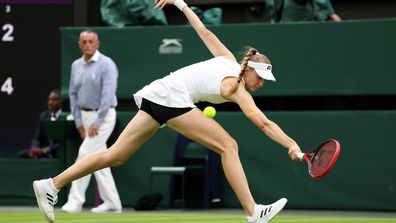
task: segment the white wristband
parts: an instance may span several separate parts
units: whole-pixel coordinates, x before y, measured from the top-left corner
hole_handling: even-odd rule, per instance
[[[178,9],[182,11],[183,7],[187,6],[187,4],[183,1],[185,0],[175,0],[174,3],[174,4]]]

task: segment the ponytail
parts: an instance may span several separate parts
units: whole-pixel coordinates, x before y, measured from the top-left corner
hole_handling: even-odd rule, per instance
[[[241,69],[237,83],[238,82],[239,84],[243,77],[243,75],[247,67],[247,64],[249,60],[250,60],[252,56],[257,54],[258,52],[255,48],[249,47],[247,49],[243,59],[241,62]]]

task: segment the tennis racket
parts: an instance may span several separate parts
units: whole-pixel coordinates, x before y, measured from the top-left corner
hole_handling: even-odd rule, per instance
[[[307,161],[308,167],[308,171],[309,175],[313,178],[317,178],[324,177],[332,168],[336,162],[338,158],[340,151],[340,144],[337,140],[333,139],[329,139],[322,143],[318,148],[307,153],[298,153],[298,159]]]

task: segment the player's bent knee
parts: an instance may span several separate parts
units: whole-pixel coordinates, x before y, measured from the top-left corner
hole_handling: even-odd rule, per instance
[[[220,149],[220,155],[238,155],[238,145],[235,139],[231,138],[224,143],[223,144]]]
[[[126,159],[122,157],[117,156],[119,155],[114,155],[109,153],[109,166],[114,167],[116,167],[122,165],[124,162],[125,164]]]
[[[128,158],[123,157],[119,155],[114,155],[116,156],[112,156],[111,159],[111,165],[112,167],[116,167],[121,165],[125,163],[127,159]]]
[[[111,167],[116,167],[121,165],[125,163],[126,160],[125,159],[115,158],[114,158],[111,163]]]
[[[121,157],[116,153],[112,152],[111,150],[107,150],[106,152],[105,150],[104,156],[102,158],[103,160],[106,164],[106,166],[113,167],[119,166],[123,164],[126,160],[125,158]]]

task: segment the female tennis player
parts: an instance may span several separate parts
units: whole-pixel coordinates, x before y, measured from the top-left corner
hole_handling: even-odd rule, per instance
[[[269,59],[265,55],[259,54],[255,48],[248,49],[244,58],[239,65],[233,55],[213,33],[206,28],[199,18],[188,6],[183,0],[156,0],[155,8],[160,9],[169,4],[173,4],[181,10],[206,46],[214,57],[210,59],[184,67],[164,77],[153,82],[134,94],[134,98],[139,110],[120,135],[117,141],[107,150],[93,154],[77,162],[55,177],[47,179],[34,181],[33,186],[39,207],[50,223],[55,219],[53,206],[56,201],[58,191],[72,181],[103,168],[117,166],[123,163],[141,147],[162,125],[166,125],[176,131],[214,151],[221,156],[222,167],[226,177],[246,213],[248,222],[267,223],[286,205],[287,199],[282,198],[272,204],[264,205],[257,205],[251,194],[245,174],[238,155],[238,144],[214,119],[207,118],[194,104],[200,101],[206,101],[212,103],[219,103],[230,101],[238,104],[244,114],[267,136],[287,149],[291,159],[298,160],[297,155],[301,151],[296,142],[285,134],[277,124],[267,118],[257,106],[247,89],[254,92],[263,86],[265,80],[275,81]]]

